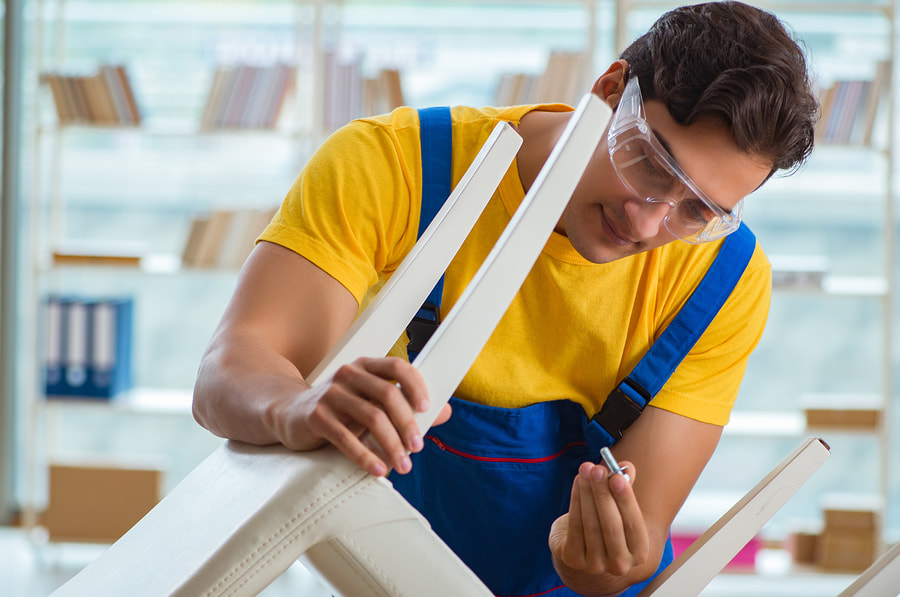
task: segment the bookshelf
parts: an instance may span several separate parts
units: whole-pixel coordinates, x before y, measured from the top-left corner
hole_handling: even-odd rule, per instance
[[[821,516],[823,493],[847,491],[848,471],[853,471],[853,490],[881,500],[884,515],[876,534],[882,546],[900,536],[900,478],[895,470],[897,444],[888,431],[899,426],[896,404],[894,349],[896,286],[894,187],[894,97],[890,90],[895,61],[894,1],[769,0],[754,3],[774,12],[806,43],[807,54],[821,94],[823,114],[817,133],[817,147],[805,168],[789,178],[773,179],[746,201],[745,218],[773,262],[774,293],[766,333],[750,361],[729,427],[689,501],[703,502],[704,496],[741,485],[733,464],[741,461],[741,475],[771,462],[797,438],[816,434],[831,444],[833,457],[764,529],[774,541],[788,538],[794,520]],[[620,49],[674,3],[649,0],[616,0],[616,48]],[[865,426],[834,424],[833,412],[806,412],[810,400],[831,406],[841,420],[852,421],[854,416],[874,415]],[[865,414],[853,410],[864,402]]]
[[[326,95],[326,78],[354,71],[357,100],[363,113],[385,111],[398,103],[422,106],[440,103],[492,104],[505,74],[537,80],[554,58],[580,61],[583,88],[624,43],[629,31],[640,30],[672,3],[511,0],[485,2],[401,0],[272,0],[266,3],[224,2],[213,11],[207,2],[41,0],[36,4],[31,72],[34,98],[31,201],[35,304],[45,290],[135,294],[135,373],[139,391],[156,402],[168,387],[184,400],[204,346],[232,289],[239,256],[214,262],[185,255],[196,222],[267,211],[280,201],[308,155],[328,131],[350,117],[350,111],[324,116],[337,87]],[[808,169],[792,178],[771,181],[763,193],[748,202],[747,218],[771,255],[827,257],[827,267],[813,283],[778,288],[768,331],[748,372],[733,426],[727,427],[720,459],[711,463],[707,492],[735,483],[733,454],[757,453],[756,470],[745,469],[740,479],[757,480],[807,431],[798,400],[806,392],[846,392],[853,379],[869,394],[892,396],[893,231],[883,223],[895,221],[888,191],[892,184],[891,96],[885,95],[870,141],[821,145]],[[893,65],[892,5],[802,3],[769,5],[811,43],[857,59],[816,54],[824,88],[842,81],[880,81],[878,64]],[[140,122],[93,123],[59,118],[49,82],[38,84],[40,75],[95,76],[103,65],[124,65],[140,111]],[[162,414],[116,404],[57,403],[45,435],[63,434],[58,446],[81,445],[98,452],[122,450],[129,426],[149,431]],[[225,121],[219,86],[238,70],[273,77],[276,68],[294,69],[282,83],[256,99],[247,91],[239,103],[272,101],[280,107],[266,118]],[[886,423],[873,433],[816,431],[836,444],[835,456],[850,464],[867,449],[889,450]],[[860,469],[871,491],[896,502],[900,491],[885,459]],[[164,418],[176,421],[201,458],[209,438],[197,433],[183,404]],[[96,429],[96,419],[117,426],[115,442],[70,436],[74,428]],[[834,335],[860,337],[859,347],[819,341],[822,323],[835,327]],[[824,483],[798,495],[795,503],[817,505],[816,492],[839,482],[819,472]],[[131,261],[127,267],[92,264],[106,253]],[[823,350],[830,377],[821,381]],[[72,242],[97,241],[88,251]],[[853,225],[844,233],[835,222]],[[821,345],[812,353],[809,338]]]

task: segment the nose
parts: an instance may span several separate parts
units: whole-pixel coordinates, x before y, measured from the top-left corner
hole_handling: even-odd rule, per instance
[[[659,233],[666,217],[673,205],[666,201],[648,201],[635,198],[627,201],[624,206],[625,213],[634,234],[638,236],[640,241],[656,237]]]

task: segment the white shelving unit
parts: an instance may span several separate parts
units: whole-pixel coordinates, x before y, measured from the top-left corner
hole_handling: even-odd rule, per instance
[[[499,68],[540,71],[551,49],[582,50],[591,64],[597,53],[598,4],[594,0],[530,1],[523,3],[503,0],[474,4],[458,0],[441,1],[281,0],[215,5],[203,2],[79,0],[38,0],[32,5],[33,43],[26,75],[32,84],[30,219],[32,290],[33,354],[43,354],[39,302],[46,293],[135,293],[135,373],[138,389],[111,402],[43,401],[39,361],[28,362],[35,389],[27,399],[29,437],[26,520],[33,524],[40,506],[44,463],[66,449],[67,421],[112,420],[117,424],[142,426],[141,421],[190,421],[190,389],[201,353],[233,288],[235,272],[185,269],[177,257],[187,233],[190,213],[225,207],[270,207],[279,203],[309,155],[328,132],[322,125],[326,49],[367,55],[365,69],[399,65],[410,106],[438,103],[489,104]],[[242,59],[260,62],[284,60],[297,66],[295,90],[281,121],[274,131],[201,130],[202,109],[217,65]],[[38,81],[41,73],[89,74],[103,63],[125,63],[144,116],[139,127],[80,124],[59,126],[49,89]],[[53,265],[50,252],[63,240],[143,241],[149,254],[135,267]],[[481,52],[472,41],[490,43],[501,38],[495,64],[482,64],[485,74],[472,71],[469,59],[452,60],[458,51]],[[199,449],[208,444],[208,434],[197,426]],[[95,450],[111,444],[88,442]]]

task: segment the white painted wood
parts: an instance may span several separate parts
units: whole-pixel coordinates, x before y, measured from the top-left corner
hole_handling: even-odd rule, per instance
[[[332,376],[337,368],[362,356],[383,357],[400,336],[443,273],[465,239],[512,163],[522,142],[521,138],[510,124],[502,122],[495,127],[468,169],[408,255],[379,292],[338,343],[306,379],[311,384]]]
[[[838,597],[897,597],[900,593],[900,543],[898,543],[885,553],[844,590]]]
[[[698,595],[709,583],[810,477],[830,455],[829,447],[819,438],[808,438],[802,443],[701,536],[641,592],[637,597],[689,597]]]
[[[579,103],[563,133],[513,217],[465,291],[413,363],[425,378],[431,399],[429,411],[415,415],[420,429],[427,430],[475,360],[505,312],[550,236],[604,132],[611,113],[609,107],[594,94],[586,94]]]

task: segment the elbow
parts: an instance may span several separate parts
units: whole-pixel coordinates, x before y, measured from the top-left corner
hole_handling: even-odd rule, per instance
[[[215,432],[211,427],[211,397],[213,393],[211,389],[212,381],[209,373],[215,369],[210,366],[209,360],[213,357],[208,349],[203,355],[194,384],[192,396],[192,416],[197,423],[208,430]]]

